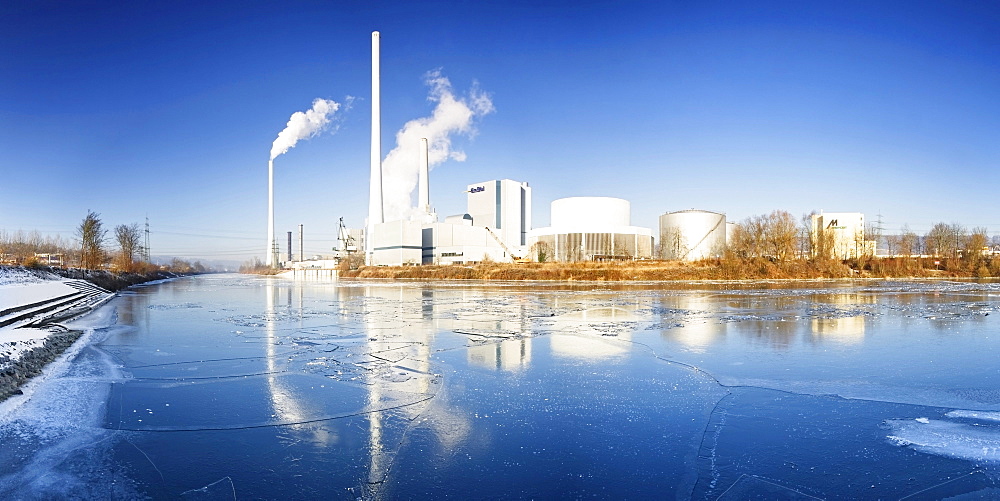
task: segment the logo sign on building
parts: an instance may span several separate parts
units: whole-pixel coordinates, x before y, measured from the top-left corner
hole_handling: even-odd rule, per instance
[[[483,186],[479,186],[477,187],[473,187],[470,191],[470,193],[477,193],[485,191],[485,187]]]

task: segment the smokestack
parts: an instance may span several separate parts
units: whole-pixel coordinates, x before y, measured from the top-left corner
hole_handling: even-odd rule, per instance
[[[289,261],[292,261],[292,232],[290,231],[288,232],[287,233],[287,247],[288,251],[287,255]]]
[[[421,138],[420,162],[418,201],[418,208],[425,213],[430,213],[429,198],[429,183],[428,138]]]
[[[277,245],[274,232],[274,218],[273,195],[273,158],[268,162],[268,234],[267,239],[268,239],[265,262],[266,266],[277,267],[277,260],[275,256],[277,250]]]
[[[372,93],[371,104],[372,108],[371,133],[370,194],[368,221],[368,230],[365,240],[368,254],[372,254],[374,247],[374,225],[384,222],[382,191],[381,138],[380,125],[380,34],[377,30],[372,35]]]
[[[299,258],[300,257],[299,261],[301,262],[304,261],[304,255],[303,244],[304,240],[303,235],[303,224],[299,224],[299,240],[300,248],[299,246],[300,254]]]

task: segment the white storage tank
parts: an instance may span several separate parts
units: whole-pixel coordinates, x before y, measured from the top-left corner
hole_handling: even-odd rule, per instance
[[[684,210],[664,214],[659,217],[660,231],[660,246],[661,258],[666,259],[692,261],[711,258],[721,257],[725,251],[727,240],[727,228],[725,214],[700,210]]]
[[[606,229],[626,226],[630,226],[630,204],[627,200],[610,197],[571,197],[554,200],[551,204],[551,227],[567,230],[574,230],[587,229],[591,231],[595,229]]]

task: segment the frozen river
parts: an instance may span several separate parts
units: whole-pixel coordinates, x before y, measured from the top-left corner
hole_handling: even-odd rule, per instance
[[[29,390],[31,398],[19,406],[0,407],[0,498],[365,499],[599,498],[614,499],[984,499],[1000,497],[1000,313],[1000,284],[961,282],[824,282],[732,284],[448,283],[294,282],[271,278],[219,275],[177,280],[127,291],[77,326],[88,330],[82,349]]]

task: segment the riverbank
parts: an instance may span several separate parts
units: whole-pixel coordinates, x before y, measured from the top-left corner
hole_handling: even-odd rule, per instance
[[[178,277],[175,273],[160,271],[144,274],[53,268],[28,268],[0,266],[0,401],[21,393],[21,385],[42,372],[47,365],[58,357],[82,335],[82,331],[69,329],[58,323],[85,315],[111,298],[115,292],[136,284]]]
[[[808,279],[862,278],[966,278],[991,276],[988,269],[968,271],[953,264],[933,265],[933,261],[894,259],[871,259],[862,263],[833,261],[797,261],[775,262],[765,259],[739,260],[707,260],[696,262],[652,261],[553,263],[485,263],[473,265],[377,266],[364,266],[354,270],[341,270],[339,276],[343,278],[451,280],[471,279],[476,280],[577,281],[667,281]],[[942,269],[926,268],[926,263]]]

